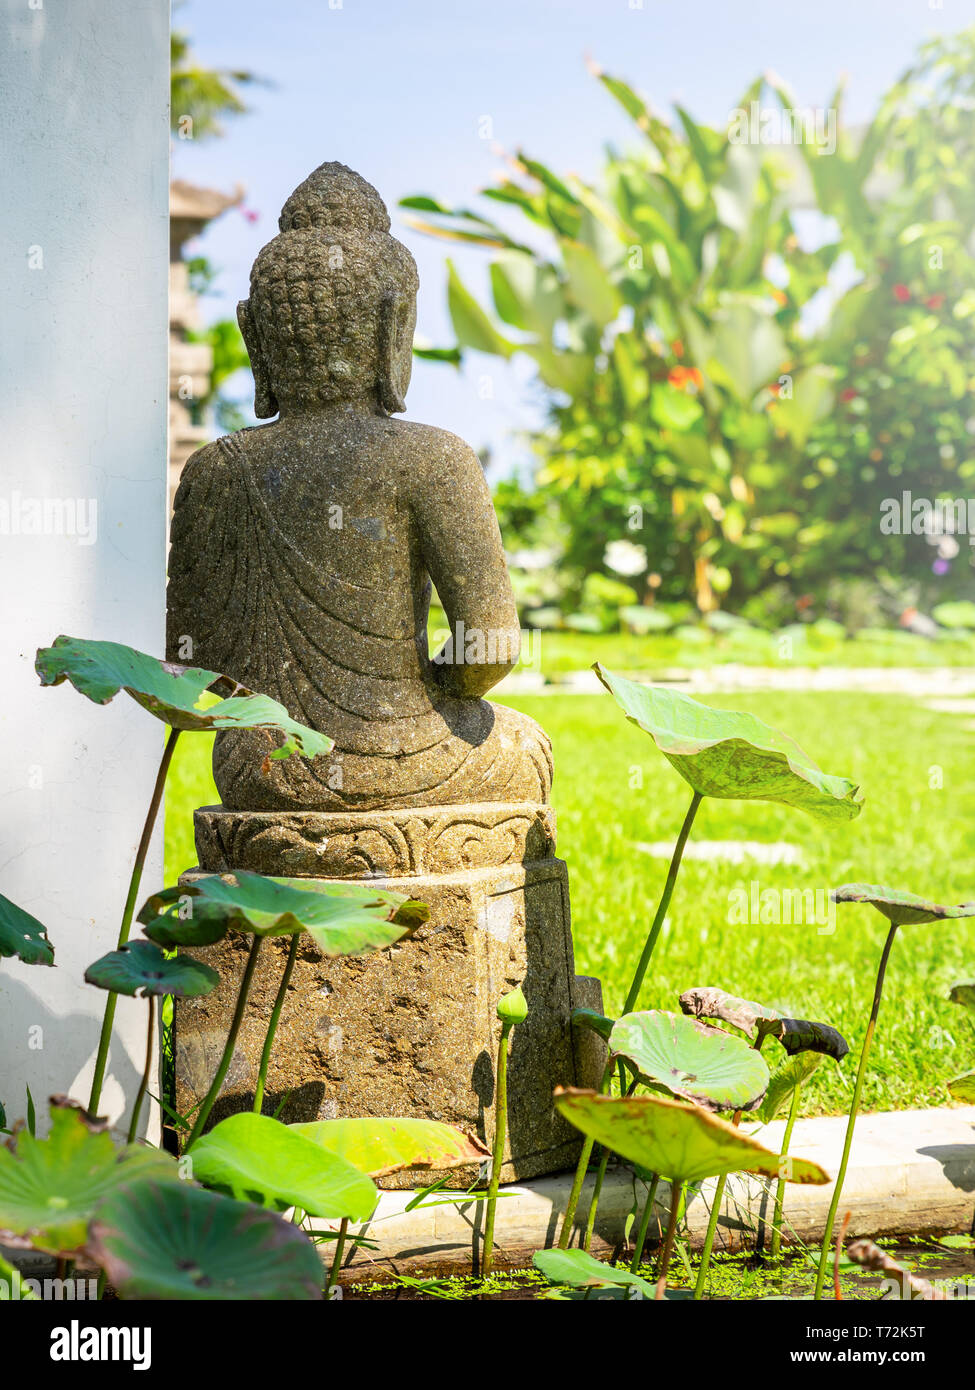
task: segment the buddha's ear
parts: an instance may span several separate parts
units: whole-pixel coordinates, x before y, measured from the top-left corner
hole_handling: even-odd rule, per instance
[[[255,385],[255,415],[262,420],[279,414],[279,406],[272,389],[267,365],[257,332],[250,306],[249,299],[238,302],[237,311],[237,319],[250,361]]]
[[[380,405],[387,414],[400,413],[406,410],[405,396],[411,376],[413,319],[410,299],[390,294],[383,296],[379,313],[378,392]]]

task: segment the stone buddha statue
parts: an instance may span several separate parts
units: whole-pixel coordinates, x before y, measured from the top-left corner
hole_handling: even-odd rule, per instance
[[[468,446],[447,431],[392,418],[402,410],[410,375],[418,277],[410,252],[391,236],[388,212],[376,190],[341,163],[324,163],[284,203],[277,236],[258,254],[238,317],[254,373],[256,415],[272,422],[236,432],[198,450],[185,467],[175,501],[168,596],[168,656],[219,671],[282,702],[293,717],[331,736],[336,748],[324,758],[268,760],[273,738],[267,731],[222,731],[214,744],[214,775],[225,809],[237,811],[362,811],[463,803],[548,801],[552,773],[551,744],[534,720],[482,698],[518,660],[518,622],[496,517],[478,458]],[[426,641],[432,579],[450,623],[451,637],[433,657]]]

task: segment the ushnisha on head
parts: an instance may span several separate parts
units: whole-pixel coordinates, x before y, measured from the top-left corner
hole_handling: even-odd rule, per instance
[[[250,275],[250,298],[238,304],[238,319],[255,378],[255,414],[260,418],[310,410],[340,402],[363,402],[388,414],[403,411],[411,371],[418,282],[416,266],[408,250],[390,234],[390,215],[376,190],[356,173],[340,163],[323,163],[286,200],[279,221],[280,233],[259,252]]]

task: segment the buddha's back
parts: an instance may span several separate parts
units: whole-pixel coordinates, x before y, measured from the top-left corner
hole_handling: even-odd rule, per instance
[[[375,191],[341,166],[323,166],[285,205],[281,234],[258,256],[240,318],[254,369],[258,416],[281,415],[276,422],[225,437],[199,451],[186,466],[177,495],[172,532],[167,647],[170,658],[217,670],[280,700],[294,718],[331,735],[337,747],[329,758],[268,760],[272,737],[265,731],[226,731],[217,737],[213,771],[225,806],[237,809],[312,810],[486,800],[546,800],[552,772],[548,739],[532,720],[479,699],[517,659],[517,620],[493,506],[476,455],[446,431],[391,419],[409,382],[416,272],[408,253],[381,228]],[[463,639],[431,662],[426,637],[431,575],[454,631],[475,634],[474,655]]]

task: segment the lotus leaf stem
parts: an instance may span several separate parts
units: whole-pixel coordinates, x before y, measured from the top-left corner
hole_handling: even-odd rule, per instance
[[[784,1176],[780,1176],[777,1181],[774,1203],[771,1253],[772,1259],[777,1259],[781,1250],[781,1230],[783,1215],[785,1180]],[[780,1159],[784,1162],[788,1155],[793,1128],[797,1117],[801,1087],[801,1082],[793,1091],[789,1113],[783,1137]],[[785,1170],[780,1166],[780,1173]]]
[[[671,1179],[671,1199],[669,1219],[660,1261],[660,1265],[655,1294],[655,1301],[664,1300],[670,1260],[673,1250],[681,1203],[682,1184]]]
[[[263,937],[254,934],[246,966],[241,981],[234,1013],[218,1068],[210,1087],[197,1113],[194,1124],[185,1148],[190,1148],[202,1132],[225,1079],[232,1058],[237,1036],[243,1019],[246,1003],[256,966]]]
[[[483,1251],[480,1270],[481,1279],[489,1278],[492,1268],[495,1222],[500,1179],[507,1129],[507,1068],[508,1038],[514,1024],[506,1019],[502,1024],[497,1057],[495,1101],[495,1125],[492,1149],[491,1173],[488,1190],[486,1206]]]
[[[276,1032],[292,974],[296,963],[300,934],[297,930],[292,935],[287,959],[269,1021],[261,1058],[252,1111],[258,1114],[262,1112],[266,1080]]]
[[[126,1142],[131,1144],[136,1141],[141,1108],[147,1091],[154,1057],[156,998],[152,995],[147,996],[148,1010],[147,1038],[145,1064],[138,1092],[135,1100]]]
[[[854,1087],[840,1168],[836,1180],[824,1232],[816,1283],[813,1297],[817,1300],[822,1297],[829,1257],[832,1233],[845,1179],[867,1063],[878,1017],[887,963],[897,929],[897,924],[891,924],[882,953],[877,975],[871,1011],[861,1051]]]
[[[659,1183],[659,1174],[654,1174],[646,1198],[636,1239],[633,1257],[630,1266],[630,1272],[638,1273],[641,1262],[649,1225],[654,1208],[656,1194]]]
[[[134,861],[119,931],[116,950],[127,943],[137,901],[144,867],[164,789],[166,779],[180,731],[173,727],[169,734],[160,762],[146,818]],[[118,993],[109,991],[106,1003],[87,1108],[92,1115],[96,1114],[100,1101],[113,1029]]]

